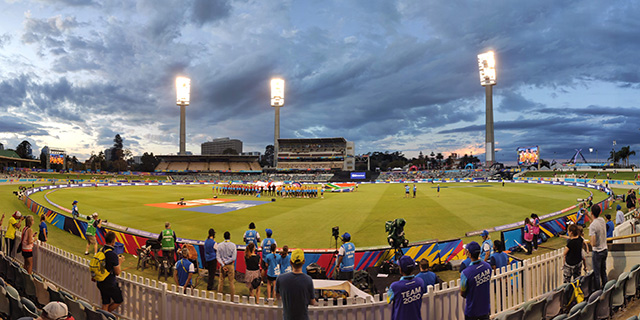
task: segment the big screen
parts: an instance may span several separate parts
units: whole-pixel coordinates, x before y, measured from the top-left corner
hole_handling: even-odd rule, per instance
[[[50,164],[64,164],[64,155],[62,154],[51,154],[49,160]]]
[[[539,161],[539,149],[537,145],[533,147],[521,147],[517,148],[518,165],[537,165]]]

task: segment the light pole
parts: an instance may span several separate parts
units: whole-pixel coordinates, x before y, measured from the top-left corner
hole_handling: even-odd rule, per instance
[[[493,116],[492,95],[492,88],[496,83],[495,57],[493,51],[489,51],[478,55],[479,72],[481,85],[485,87],[486,99],[486,137],[485,141],[486,155],[486,166],[489,167],[495,162],[495,149],[494,126]]]
[[[274,140],[274,157],[273,164],[274,168],[277,168],[278,155],[279,151],[279,145],[278,140],[280,137],[280,109],[284,104],[284,90],[285,82],[283,79],[275,78],[271,80],[271,106],[275,108],[275,117]]]
[[[178,155],[186,155],[186,134],[185,113],[186,107],[190,102],[190,79],[185,77],[176,77],[176,83],[177,105],[180,106],[180,142],[179,151]]]

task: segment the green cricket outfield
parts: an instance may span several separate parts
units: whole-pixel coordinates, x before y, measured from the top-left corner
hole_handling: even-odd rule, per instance
[[[412,241],[435,239],[443,240],[464,236],[465,232],[506,224],[522,220],[533,212],[541,215],[568,207],[576,203],[576,198],[586,198],[590,193],[585,189],[560,186],[525,184],[472,183],[442,183],[439,197],[434,184],[417,184],[417,197],[405,198],[403,184],[363,184],[353,193],[337,193],[325,192],[324,198],[301,199],[277,198],[275,202],[270,201],[272,197],[218,195],[222,199],[234,200],[227,203],[264,201],[258,205],[218,214],[189,210],[201,210],[202,206],[171,208],[155,207],[148,204],[163,204],[183,198],[187,201],[214,198],[210,185],[95,187],[63,189],[52,192],[42,192],[32,195],[32,199],[41,204],[56,209],[44,199],[46,194],[50,201],[69,209],[74,199],[79,201],[79,211],[83,214],[99,213],[101,218],[119,225],[157,233],[163,229],[165,221],[169,221],[179,237],[193,239],[205,239],[209,228],[214,228],[220,239],[224,231],[231,231],[232,241],[239,243],[250,222],[254,222],[263,239],[265,227],[272,229],[279,245],[287,245],[291,247],[324,248],[332,247],[331,227],[339,226],[341,233],[349,232],[359,247],[386,245],[385,221],[403,217],[407,222],[405,229],[406,238]],[[594,198],[599,201],[605,198],[605,194],[596,192]]]

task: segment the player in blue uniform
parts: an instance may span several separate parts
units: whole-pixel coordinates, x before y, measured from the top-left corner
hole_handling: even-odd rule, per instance
[[[489,233],[487,230],[483,230],[481,234],[483,241],[481,246],[480,259],[487,262],[489,261],[490,256],[493,252],[493,246],[490,237]]]
[[[503,246],[502,241],[498,240],[494,240],[494,251],[495,251],[490,257],[490,264],[493,269],[497,269],[499,270],[503,267],[504,267],[508,266],[509,262],[508,256],[507,254],[503,252]]]

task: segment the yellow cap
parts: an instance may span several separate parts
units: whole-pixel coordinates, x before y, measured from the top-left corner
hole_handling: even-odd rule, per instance
[[[291,257],[291,263],[296,264],[297,264],[301,263],[305,261],[304,253],[302,249],[297,249],[293,251]]]

